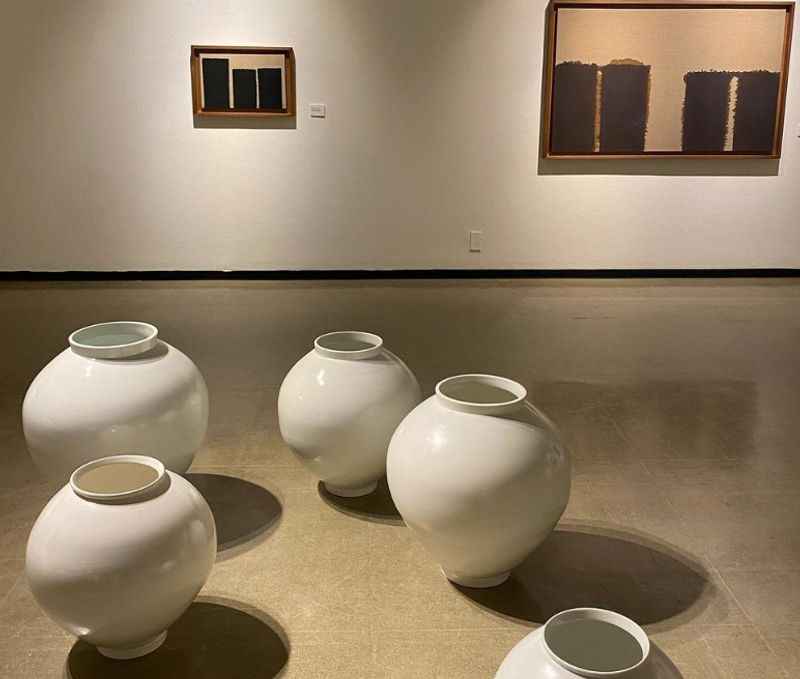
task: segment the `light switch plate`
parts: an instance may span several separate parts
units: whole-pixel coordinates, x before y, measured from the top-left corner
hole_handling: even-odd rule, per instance
[[[470,230],[469,233],[469,252],[479,252],[482,250],[483,236],[483,232],[479,230]]]
[[[310,117],[315,118],[326,118],[326,104],[317,103],[315,104],[310,104]]]

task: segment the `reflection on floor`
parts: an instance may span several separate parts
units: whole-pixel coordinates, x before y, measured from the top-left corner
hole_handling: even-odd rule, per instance
[[[201,598],[173,628],[162,650],[134,664],[148,676],[281,677],[491,678],[507,650],[556,610],[573,605],[607,605],[639,620],[657,647],[658,676],[710,679],[792,677],[800,674],[800,389],[800,283],[789,281],[694,281],[686,282],[495,281],[11,284],[0,287],[0,315],[7,320],[0,336],[0,615],[0,675],[22,679],[144,676],[128,665],[106,661],[91,648],[66,636],[38,611],[22,577],[25,542],[33,520],[55,488],[37,475],[25,451],[19,420],[23,391],[38,369],[65,345],[70,330],[97,321],[131,318],[154,322],[164,338],[190,354],[206,377],[211,397],[210,434],[189,475],[213,506],[220,532],[220,557]],[[354,328],[376,331],[415,370],[426,393],[445,375],[479,371],[511,376],[527,385],[532,400],[556,421],[572,451],[574,463],[572,498],[560,528],[502,586],[487,592],[451,586],[401,523],[384,483],[372,498],[345,500],[329,496],[284,447],[277,430],[275,405],[280,378],[323,331]]]

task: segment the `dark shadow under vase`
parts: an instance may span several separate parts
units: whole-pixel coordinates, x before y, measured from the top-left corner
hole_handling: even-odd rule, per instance
[[[112,660],[100,654],[94,646],[82,641],[77,642],[72,648],[67,659],[64,675],[68,679],[213,679],[269,679],[279,676],[288,662],[290,648],[288,638],[278,623],[262,612],[238,602],[215,598],[197,601],[172,626],[163,645],[153,653],[131,660]]]
[[[269,491],[261,486],[239,478],[224,475],[201,473],[189,473],[184,477],[195,486],[210,506],[217,528],[218,560],[230,557],[243,551],[264,539],[278,526],[282,513],[281,502]]]
[[[405,525],[391,497],[385,476],[378,483],[376,490],[366,496],[348,498],[335,495],[329,492],[322,482],[318,482],[318,491],[320,496],[328,505],[345,514],[368,521],[396,525]]]
[[[644,679],[684,679],[682,674],[663,650],[650,639],[650,653],[647,661],[642,667],[637,676],[641,676]]]
[[[705,608],[714,588],[702,566],[667,546],[634,533],[591,526],[571,526],[558,529],[513,572],[506,582],[494,588],[476,589],[453,585],[465,596],[481,607],[509,618],[542,624],[555,614],[567,609],[582,607],[605,608],[622,614],[643,625],[690,619]]]

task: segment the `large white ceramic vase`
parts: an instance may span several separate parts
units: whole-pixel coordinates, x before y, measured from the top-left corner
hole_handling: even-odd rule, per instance
[[[141,656],[158,648],[165,639],[167,628],[186,610],[209,576],[216,554],[216,528],[209,506],[197,490],[182,477],[167,470],[157,459],[133,454],[102,458],[81,466],[71,475],[69,483],[54,495],[36,521],[28,539],[25,568],[28,584],[39,605],[52,620],[80,639],[97,646],[100,652],[109,657],[123,659]]]
[[[418,382],[404,362],[384,347],[381,337],[367,332],[345,331],[325,334],[315,340],[313,349],[292,367],[281,385],[278,400],[279,426],[283,439],[304,464],[322,481],[329,492],[344,497],[354,497],[368,494],[376,488],[377,482],[385,473],[388,444],[397,425],[419,403],[421,396]]]
[[[623,679],[664,679],[675,675],[659,671],[658,666],[650,662],[650,642],[644,630],[632,620],[615,612],[593,608],[579,608],[561,612],[549,619],[546,623],[519,642],[506,657],[495,675],[495,679],[529,679],[537,677],[552,679],[610,678]]]
[[[186,472],[204,440],[208,421],[208,393],[204,379],[194,363],[181,351],[159,339],[157,327],[144,322],[113,322],[87,326],[69,335],[69,346],[44,367],[30,385],[23,402],[23,425],[26,441],[33,460],[45,475],[65,480],[74,469],[85,462],[112,454],[143,451],[163,462],[168,469],[180,473]]]
[[[567,505],[570,489],[570,459],[551,421],[526,400],[527,392],[521,384],[502,377],[469,374],[448,378],[437,384],[436,393],[404,418],[390,442],[387,464],[387,477],[392,498],[405,521],[452,582],[471,587],[488,587],[500,584],[551,532]]]

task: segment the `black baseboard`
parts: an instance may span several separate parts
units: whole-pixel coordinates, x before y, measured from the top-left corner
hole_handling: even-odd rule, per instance
[[[413,279],[599,279],[680,278],[789,278],[800,277],[800,268],[755,268],[727,269],[408,269],[386,270],[298,270],[212,271],[208,270],[176,271],[0,271],[0,281],[83,281],[214,280],[364,280]]]

